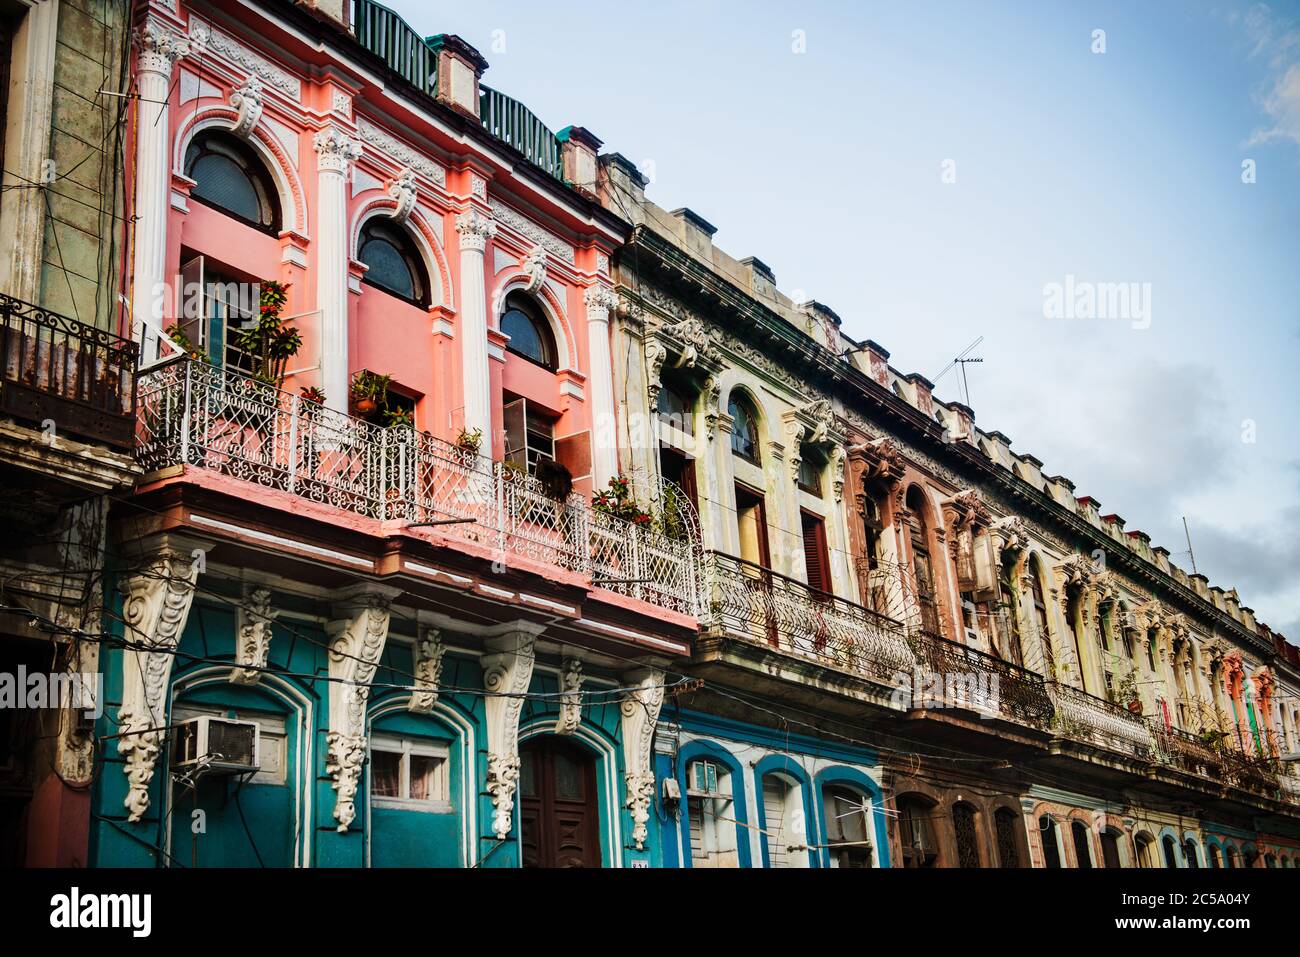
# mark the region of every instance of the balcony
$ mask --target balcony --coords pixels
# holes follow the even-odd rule
[[[1150,722],[1151,732],[1155,745],[1157,758],[1161,763],[1195,775],[1219,780],[1223,773],[1223,761],[1219,751],[1194,734],[1172,727],[1166,728],[1161,720],[1153,718]]]
[[[75,436],[127,452],[133,447],[137,345],[110,333],[8,296],[0,295],[0,413],[37,426],[52,421],[58,434]]]
[[[1037,728],[1045,727],[1053,716],[1053,705],[1040,675],[984,652],[936,635],[922,633],[915,638],[924,667],[944,684],[946,706],[964,707]]]
[[[899,674],[912,675],[916,659],[899,623],[851,602],[814,589],[804,583],[735,557],[711,551],[706,558],[707,626],[753,644],[769,646],[791,656],[847,672],[885,685],[896,686]]]
[[[690,535],[669,535],[651,525],[640,525],[591,509],[577,493],[557,502],[528,474],[407,427],[385,428],[329,410],[241,374],[223,371],[205,363],[178,358],[141,376],[136,457],[150,472],[177,465],[209,470],[376,520],[439,524],[439,531],[507,557],[517,556],[589,576],[599,587],[690,616],[697,615],[700,583],[698,541]]]
[[[1055,711],[1053,726],[1057,734],[1064,738],[1092,745],[1128,756],[1148,761],[1153,755],[1155,743],[1147,726],[1140,717],[1123,707],[1068,685],[1049,681],[1046,686]]]

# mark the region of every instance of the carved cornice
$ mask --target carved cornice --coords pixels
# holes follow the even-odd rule
[[[513,208],[493,198],[489,202],[493,217],[502,225],[534,243],[541,245],[563,262],[573,266],[575,259],[575,251],[573,246],[548,231]]]
[[[267,86],[278,91],[298,103],[301,99],[301,84],[299,80],[231,36],[192,15],[189,30],[190,41],[196,48],[203,47],[205,54],[215,53],[255,77]]]

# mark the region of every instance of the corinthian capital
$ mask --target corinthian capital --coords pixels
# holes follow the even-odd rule
[[[607,321],[610,312],[617,308],[619,300],[613,290],[607,287],[598,285],[587,288],[584,298],[588,313],[588,320]]]
[[[139,71],[161,73],[169,77],[176,62],[190,53],[190,45],[188,40],[160,22],[152,18],[147,20],[135,33],[135,41],[138,51]]]
[[[360,158],[362,152],[359,144],[338,128],[330,127],[316,132],[314,139],[314,147],[319,156],[318,165],[322,171],[345,173],[350,163]]]
[[[455,222],[455,227],[460,236],[462,249],[469,249],[481,252],[485,250],[487,241],[495,235],[496,229],[496,222],[489,216],[484,214],[476,208],[471,208],[458,216]]]

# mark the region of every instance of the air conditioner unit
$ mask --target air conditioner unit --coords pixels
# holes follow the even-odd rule
[[[182,768],[202,765],[208,773],[241,773],[259,770],[259,727],[256,722],[229,719],[204,715],[181,722],[173,729],[172,768]]]

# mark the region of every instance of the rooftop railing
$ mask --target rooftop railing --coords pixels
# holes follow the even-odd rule
[[[35,305],[0,294],[0,413],[39,426],[50,422],[58,432],[98,442],[128,452],[133,445],[137,347],[136,343]]]
[[[711,551],[706,557],[708,625],[754,644],[767,645],[794,656],[853,673],[884,684],[895,685],[900,674],[911,676],[916,660],[900,623],[841,598],[813,589],[804,583],[733,556]]]
[[[508,556],[518,556],[590,576],[599,587],[694,617],[698,612],[700,573],[698,541],[591,509],[576,492],[559,502],[530,474],[407,427],[384,428],[328,409],[244,375],[180,357],[141,376],[137,455],[146,470],[178,465],[210,470],[369,518],[438,524],[439,532]]]
[[[554,133],[520,102],[480,83],[480,120],[485,129],[494,136],[517,150],[530,161],[555,178],[562,179],[561,145]]]

